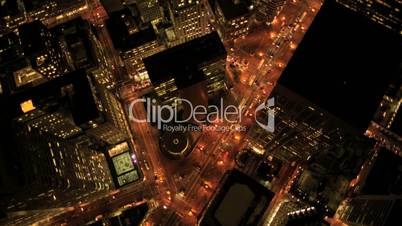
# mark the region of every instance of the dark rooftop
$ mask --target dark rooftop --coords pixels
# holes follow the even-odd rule
[[[381,100],[389,83],[398,73],[401,62],[402,47],[401,42],[401,36],[343,7],[332,1],[325,2],[282,75],[279,83],[314,103],[361,131],[366,130]]]
[[[23,2],[25,10],[29,12],[32,11],[36,10],[44,6],[44,5],[49,3],[49,1],[35,0],[23,0]]]
[[[391,129],[391,131],[398,135],[402,137],[402,111],[401,107],[400,107],[395,117],[390,129]]]
[[[259,222],[263,214],[274,196],[275,194],[251,178],[237,170],[231,171],[225,176],[221,186],[207,207],[207,209],[200,222],[200,226],[226,226],[249,225],[258,225]]]
[[[95,57],[92,48],[92,46],[88,32],[90,28],[88,21],[84,20],[80,17],[59,25],[51,29],[52,34],[56,36],[64,36],[67,46],[75,65],[75,69],[88,68],[95,65]]]
[[[27,87],[17,91],[9,95],[0,96],[0,103],[4,108],[2,116],[6,118],[15,118],[23,113],[20,106],[21,103],[31,99],[36,107],[41,106],[46,106],[48,102],[55,101],[59,101],[63,105],[63,95],[61,89],[66,86],[73,85],[73,91],[71,95],[70,103],[68,105],[76,124],[79,125],[94,119],[98,117],[98,113],[87,76],[86,72],[83,70],[79,70],[51,80],[36,86]]]
[[[20,38],[24,51],[25,55],[37,54],[46,49],[47,49],[45,36],[44,34],[48,31],[46,27],[41,21],[37,20],[34,21],[26,24],[22,24],[18,29]]]
[[[151,81],[155,85],[167,81],[174,78],[177,86],[180,89],[193,85],[206,79],[201,69],[199,71],[199,66],[205,63],[223,58],[226,58],[226,51],[217,33],[214,32],[174,47],[146,58],[143,60]]]
[[[18,5],[17,1],[13,0],[4,0],[6,1],[2,1],[0,5],[0,18],[8,16],[14,16],[21,12],[19,11],[18,7]]]
[[[393,194],[402,195],[402,158],[399,156],[384,148],[380,150],[378,155],[364,183],[362,188],[361,193],[365,195],[388,195]]]
[[[225,19],[227,20],[231,20],[245,15],[249,13],[249,8],[251,4],[251,0],[217,0],[217,3],[221,10]]]
[[[79,30],[88,29],[90,25],[88,21],[84,20],[82,17],[78,17],[78,18],[73,19],[66,22],[58,25],[50,29],[53,34],[58,35],[65,35],[71,33],[77,33]]]
[[[122,1],[123,0],[102,0],[100,1],[103,6],[107,12],[109,14],[113,12],[118,11],[124,8]]]
[[[13,32],[8,33],[3,35],[0,35],[0,50],[2,50],[0,53],[0,66],[12,61],[21,57],[22,51],[22,47],[19,41],[19,37]]]
[[[157,39],[157,37],[150,23],[145,26],[139,26],[139,18],[136,18],[130,10],[129,8],[123,8],[125,9],[114,12],[110,14],[110,18],[106,21],[106,25],[108,30],[110,34],[115,48],[120,49],[124,51],[132,49],[140,46],[146,43],[153,41]],[[134,30],[139,29],[136,31]]]

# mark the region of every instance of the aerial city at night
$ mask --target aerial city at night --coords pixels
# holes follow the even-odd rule
[[[0,0],[0,225],[30,226],[289,226],[401,226],[402,208],[402,2],[398,0]]]

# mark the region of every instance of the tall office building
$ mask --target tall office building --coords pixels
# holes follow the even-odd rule
[[[163,12],[158,0],[137,0],[136,3],[139,13],[140,13],[142,22],[147,23],[152,21],[159,20],[163,18]]]
[[[20,201],[26,201],[27,208],[38,208],[40,204],[48,208],[57,206],[51,201],[56,201],[57,205],[63,206],[75,198],[81,195],[85,196],[110,189],[112,185],[104,156],[96,151],[90,148],[91,142],[88,137],[84,136],[81,129],[73,124],[61,114],[57,112],[48,114],[38,110],[27,114],[17,119],[17,125],[15,139],[17,141],[17,151],[20,161],[21,171],[18,179],[22,180],[24,185],[15,191],[23,193],[17,195]],[[28,189],[31,193],[26,192]]]
[[[114,93],[112,89],[108,89],[104,87],[99,87],[97,92],[102,106],[102,111],[107,122],[113,124],[115,128],[119,130],[126,138],[130,138],[131,131],[125,114],[123,106],[119,99]],[[97,86],[101,85],[97,84]]]
[[[282,9],[285,3],[285,0],[253,0],[253,5],[255,9],[256,13],[256,18],[259,22],[263,22],[269,25]]]
[[[379,24],[380,24],[401,34],[402,34],[402,20],[400,15],[402,8],[402,3],[397,0],[384,0],[380,1],[366,0],[357,1],[353,0],[335,0],[339,3],[352,10],[357,12],[363,16],[367,17]]]
[[[402,173],[402,157],[395,153],[384,148],[377,151],[377,154],[371,163],[370,168],[365,170],[359,177],[360,182],[361,182],[359,186],[356,186],[355,192],[366,195],[388,195],[393,194],[398,195],[402,195],[402,179],[400,176]]]
[[[39,73],[35,73],[30,66],[27,61],[23,57],[23,50],[18,35],[13,32],[2,34],[0,36],[0,87],[0,94],[11,93],[16,87],[27,84],[43,77]]]
[[[80,17],[54,27],[50,30],[55,39],[56,44],[60,46],[63,51],[63,58],[68,62],[70,70],[88,69],[92,68],[96,66],[95,52],[92,47],[91,43],[90,36],[91,31],[89,22],[84,20]]]
[[[338,219],[344,223],[350,226],[364,226],[368,225],[383,226],[392,226],[398,224],[400,216],[402,209],[402,196],[382,196],[369,195],[365,196],[359,196],[349,199],[345,200],[339,207],[334,217]]]
[[[333,149],[348,140],[363,134],[367,129],[378,107],[387,87],[394,77],[398,75],[400,62],[390,52],[397,54],[401,51],[399,35],[378,25],[333,1],[326,1],[323,5],[282,75],[270,97],[275,97],[275,132],[260,136],[267,149],[281,156],[285,161],[293,158],[305,160],[314,153]],[[375,77],[382,74],[381,80]],[[348,33],[348,37],[340,35]],[[365,85],[361,85],[363,80]]]
[[[120,55],[126,66],[130,78],[139,81],[149,80],[144,75],[143,71],[145,70],[142,59],[146,57],[161,51],[166,47],[159,41],[152,25],[149,21],[144,23],[139,16],[134,13],[131,8],[125,8],[122,10],[116,11],[110,14],[110,18],[106,22],[107,28],[111,36],[115,48],[119,51]]]
[[[111,178],[113,182],[114,187],[117,188],[139,181],[143,178],[142,173],[137,163],[137,158],[133,148],[128,138],[127,134],[123,133],[111,122],[107,122],[102,124],[97,125],[90,129],[86,130],[86,134],[93,140],[96,145],[104,154],[109,167]]]
[[[249,31],[249,18],[251,15],[251,11],[252,7],[251,1],[247,0],[218,0],[214,2],[210,0],[210,4],[213,9],[218,25],[218,30],[224,38],[226,40],[233,40],[240,37],[247,35]]]
[[[17,209],[25,208],[32,209],[69,205],[69,201],[74,202],[75,198],[87,196],[102,191],[108,190],[112,185],[105,157],[99,150],[93,148],[92,140],[86,135],[80,126],[97,121],[99,116],[93,97],[90,84],[84,71],[77,71],[40,84],[33,85],[2,96],[0,100],[6,110],[2,112],[2,121],[3,129],[7,131],[6,140],[1,142],[1,154],[6,164],[6,174],[1,178],[7,190],[1,192],[5,194],[5,204],[21,203],[13,206]],[[6,197],[13,196],[18,198],[11,200]],[[13,180],[5,180],[10,177]],[[29,189],[31,193],[26,192]]]
[[[9,17],[17,15],[19,12],[20,14],[20,9],[19,9],[17,1],[7,0],[5,0],[1,2],[0,7],[0,20],[5,17]]]
[[[187,41],[206,34],[210,32],[209,21],[205,4],[201,1],[195,0],[169,0],[169,12],[172,19],[176,35],[182,42]]]
[[[60,48],[55,42],[54,38],[46,26],[39,21],[36,20],[30,23],[21,25],[18,29],[19,36],[22,44],[25,55],[30,61],[33,69],[37,70],[42,75],[49,79],[55,78],[60,76],[64,73],[68,71],[68,69],[64,59],[61,53]]]
[[[144,59],[144,63],[157,96],[162,104],[174,104],[175,100],[180,96],[186,95],[190,91],[191,95],[205,103],[219,96],[218,94],[227,90],[227,85],[225,77],[226,51],[217,33],[214,32],[201,37],[179,45],[149,57]],[[191,86],[191,90],[185,90]]]
[[[17,35],[13,32],[8,32],[10,33],[2,34],[0,36],[0,67],[5,70],[4,66],[16,60],[22,56],[23,52],[21,44],[18,35]]]

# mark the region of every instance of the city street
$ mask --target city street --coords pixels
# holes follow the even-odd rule
[[[144,175],[143,181],[128,186],[66,209],[58,210],[54,217],[48,217],[47,222],[41,222],[40,225],[51,225],[69,223],[80,225],[95,219],[99,215],[106,216],[115,210],[128,204],[134,206],[151,199],[157,203],[155,208],[146,220],[150,225],[158,224],[167,225],[194,225],[217,187],[225,172],[235,167],[235,157],[238,152],[247,146],[247,133],[235,131],[204,131],[194,145],[193,153],[181,160],[170,160],[163,155],[159,148],[159,132],[148,123],[129,122],[136,154]],[[245,107],[247,111],[246,120],[237,124],[237,126],[244,125],[249,128],[254,121],[253,113],[255,108],[266,101],[280,76],[322,4],[322,0],[288,0],[281,12],[275,19],[270,27],[260,27],[253,33],[246,37],[235,40],[233,47],[228,48],[228,58],[227,73],[234,86],[224,101],[226,105],[232,104]],[[106,52],[106,60],[115,76],[119,79],[125,76],[119,69],[121,63],[104,25],[103,11],[99,7],[99,2],[95,1],[86,3],[95,8],[91,15],[85,14],[97,27],[98,37]],[[266,213],[272,211],[287,198],[286,186],[290,183],[297,167],[286,164],[271,189],[277,193]],[[130,103],[142,96],[143,92],[130,86],[125,86],[119,94],[128,118]],[[136,104],[132,109],[133,116],[139,119],[146,119],[146,112],[144,104]],[[229,64],[237,61],[239,74],[237,80]],[[247,166],[247,172],[254,174],[258,163]],[[215,124],[221,126],[230,126],[228,122],[217,120]],[[262,158],[266,158],[270,154],[268,149]],[[34,217],[27,222],[36,222]]]

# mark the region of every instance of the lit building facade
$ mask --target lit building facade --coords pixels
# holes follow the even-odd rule
[[[364,16],[369,18],[377,23],[397,32],[400,33],[402,32],[402,20],[400,16],[401,12],[401,3],[396,0],[385,0],[381,1],[367,0],[356,1],[352,0],[337,0],[337,2],[352,10],[357,12]]]
[[[90,26],[89,22],[81,18],[77,18],[52,28],[51,32],[55,39],[56,44],[63,50],[63,57],[68,63],[70,70],[89,69],[97,66],[97,63],[95,59],[95,52],[92,47],[90,38],[91,32]]]
[[[344,223],[351,226],[377,225],[380,226],[393,225],[399,221],[400,213],[402,206],[402,196],[383,196],[367,195],[365,196],[359,196],[343,201],[339,207],[336,212],[335,217],[340,220]]]
[[[276,85],[274,93],[270,95],[275,97],[275,107],[273,107],[275,114],[275,127],[274,132],[268,132],[257,125],[253,127],[251,136],[260,143],[275,156],[284,161],[301,160],[305,161],[315,154],[322,151],[331,149],[341,142],[343,135],[341,131],[342,126],[349,127],[334,117],[327,114],[320,108],[314,105],[309,101],[299,97],[288,89]],[[257,121],[264,122],[268,120],[268,112],[262,111],[257,117]]]
[[[399,70],[399,63],[391,57],[384,59],[388,52],[399,51],[400,37],[393,32],[365,18],[333,1],[326,1],[323,5],[296,51],[287,65],[271,94],[275,99],[275,106],[271,108],[275,113],[275,128],[273,133],[267,132],[260,137],[265,141],[266,149],[272,151],[285,160],[293,158],[307,160],[310,156],[314,157],[317,152],[336,151],[335,156],[344,153],[343,144],[355,139],[366,132],[387,88]],[[380,82],[376,79],[366,79],[369,73],[373,76],[384,68],[390,68]],[[362,38],[369,43],[376,43],[369,52],[363,52],[367,45],[361,43]],[[351,33],[355,39],[343,39],[338,35],[345,31]],[[383,42],[378,42],[376,37],[381,37],[386,41],[387,45],[382,46]],[[345,57],[343,62],[333,63],[341,56]],[[359,81],[365,78],[365,87],[360,86]],[[321,48],[316,47],[316,42],[322,42]],[[267,122],[266,116],[259,122]],[[340,17],[338,21],[332,20],[336,16]],[[356,59],[353,64],[348,64],[352,59]],[[349,51],[349,55],[344,55],[345,51]],[[334,93],[340,94],[334,97]],[[382,66],[375,62],[380,62]]]
[[[145,66],[156,94],[162,104],[169,104],[173,105],[178,97],[180,96],[179,91],[189,87],[194,87],[193,91],[198,90],[194,85],[198,84],[203,87],[201,91],[205,94],[199,94],[207,101],[219,96],[223,92],[227,91],[228,87],[225,75],[226,57],[226,51],[217,33],[214,32],[179,45],[144,59]]]
[[[22,44],[25,55],[30,61],[33,69],[37,70],[41,74],[48,79],[52,79],[60,76],[64,73],[68,71],[67,66],[59,48],[55,43],[55,41],[52,35],[45,25],[43,25],[40,21],[36,20],[36,21],[26,24],[21,25],[18,29],[19,36]]]
[[[249,18],[251,15],[251,10],[252,6],[250,1],[246,0],[231,0],[227,1],[223,0],[218,0],[213,4],[211,6],[215,15],[218,27],[218,30],[224,38],[226,40],[234,40],[240,37],[245,36],[249,33]]]
[[[219,59],[218,60],[206,63],[202,66],[200,68],[203,72],[206,78],[207,82],[206,87],[207,87],[208,97],[211,98],[218,96],[221,96],[222,92],[228,91],[227,90],[229,85],[227,81],[225,76],[226,70],[226,57],[223,57]]]
[[[147,76],[143,73],[144,67],[142,59],[148,56],[152,55],[165,49],[165,47],[158,39],[151,23],[149,22],[143,22],[139,17],[134,15],[129,8],[125,8],[125,9],[118,11],[112,13],[107,21],[106,20],[107,27],[112,39],[114,47],[118,50],[121,58],[125,65],[130,79],[134,79],[138,82],[148,81]]]
[[[124,174],[129,172],[125,170],[117,172],[116,167],[126,166],[127,159],[120,160],[114,164],[108,150],[124,142],[128,145],[130,137],[123,110],[121,105],[109,91],[95,81],[90,82],[86,72],[81,70],[21,90],[19,95],[8,94],[1,100],[9,109],[1,114],[4,120],[15,122],[4,124],[8,130],[15,131],[15,135],[10,134],[10,144],[0,144],[5,146],[5,150],[15,148],[19,157],[17,162],[12,163],[19,167],[11,171],[18,175],[16,180],[22,180],[22,184],[10,186],[8,192],[15,190],[16,196],[21,203],[17,208],[37,208],[37,204],[47,207],[66,206],[70,200],[73,204],[75,198],[85,197],[109,190],[114,187],[118,187],[140,180],[142,174],[136,163],[134,149],[130,146],[121,152],[130,157],[135,176],[131,170],[129,175]],[[28,194],[22,194],[27,187],[31,187],[32,193]],[[13,159],[11,155],[4,159]]]
[[[19,157],[21,178],[23,185],[15,192],[20,192],[18,196],[19,201],[24,200],[27,207],[37,208],[36,203],[39,204],[47,203],[46,207],[64,206],[73,198],[77,196],[77,194],[85,196],[110,189],[112,185],[104,155],[90,148],[91,142],[82,132],[80,128],[74,125],[59,113],[54,113],[48,114],[38,109],[27,113],[20,117],[16,118],[18,129],[14,139],[18,140],[17,152]],[[30,193],[26,193],[29,189]]]
[[[285,0],[253,0],[253,7],[254,5],[256,19],[261,22],[263,22],[269,25],[274,19],[276,17],[283,7],[285,3]]]
[[[63,22],[65,19],[73,17],[80,13],[83,13],[88,7],[85,0],[48,0],[44,1],[36,0],[22,0],[18,1],[5,1],[6,3],[0,7],[0,20],[3,22],[4,26],[0,27],[0,31],[11,31],[23,24],[30,22],[28,21],[40,20],[46,24],[55,24]],[[6,13],[1,13],[3,6]]]
[[[201,1],[197,0],[169,0],[169,9],[170,17],[172,18],[173,24],[177,38],[181,40],[180,42],[184,42],[204,35],[210,32],[209,21],[205,4]]]
[[[145,23],[151,22],[152,21],[159,20],[163,18],[163,13],[160,5],[158,0],[137,0],[136,3],[138,10],[141,16],[141,20]]]
[[[0,66],[8,63],[11,61],[16,59],[20,57],[23,53],[22,47],[18,36],[13,32],[8,32],[10,33],[0,34]]]

